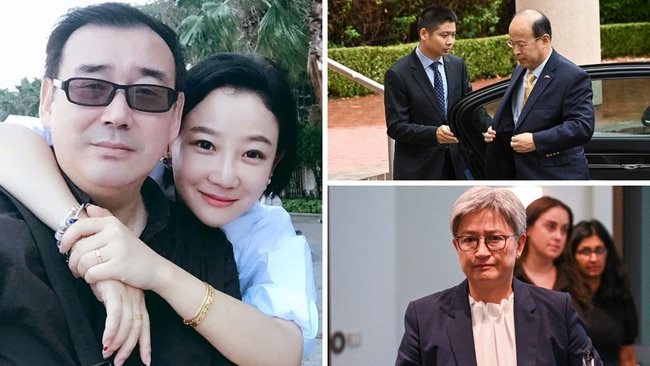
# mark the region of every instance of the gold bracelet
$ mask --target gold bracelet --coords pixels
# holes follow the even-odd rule
[[[192,319],[188,320],[183,320],[184,324],[192,327],[196,327],[200,324],[207,314],[213,302],[214,298],[214,289],[211,285],[206,282],[204,282],[206,286],[206,293],[203,301],[201,306],[196,314]]]

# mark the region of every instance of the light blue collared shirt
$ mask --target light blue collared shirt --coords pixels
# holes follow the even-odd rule
[[[222,228],[233,247],[235,259],[239,272],[242,300],[258,309],[266,315],[293,321],[301,328],[303,335],[303,356],[308,356],[319,328],[319,317],[316,303],[317,299],[314,278],[311,251],[305,237],[297,234],[287,211],[278,206],[267,206],[257,203],[242,215]]]
[[[434,70],[430,67],[435,61],[429,58],[420,51],[419,44],[416,48],[416,54],[418,58],[422,64],[429,79],[433,88],[435,84],[435,75]],[[446,74],[444,66],[444,58],[440,57],[437,61],[442,64],[437,68],[440,72],[442,79],[443,87],[445,95],[444,101],[445,103],[444,110],[448,112],[448,89],[447,85]]]

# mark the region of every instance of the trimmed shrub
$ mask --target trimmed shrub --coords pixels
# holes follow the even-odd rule
[[[471,81],[508,75],[516,65],[516,60],[510,48],[505,45],[508,35],[472,39],[458,39],[452,52],[465,60]],[[413,51],[418,43],[410,43],[401,45],[380,47],[365,46],[361,47],[329,49],[328,57],[370,78],[379,83],[383,84],[385,71],[397,60]],[[639,56],[650,55],[650,23],[630,23],[626,24],[601,25],[601,58],[613,58],[623,56]],[[328,89],[330,97],[354,97],[374,94],[371,90],[331,70],[328,74]]]

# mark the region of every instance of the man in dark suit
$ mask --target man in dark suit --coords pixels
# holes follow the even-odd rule
[[[587,73],[553,49],[551,45],[551,24],[546,16],[536,10],[525,10],[516,14],[510,24],[508,45],[512,48],[519,64],[514,71],[510,83],[493,119],[493,124],[484,136],[488,145],[486,153],[486,179],[533,179],[538,180],[557,179],[581,180],[590,178],[587,161],[582,145],[588,142],[593,134],[595,122],[591,82]]]
[[[455,42],[457,17],[453,11],[444,6],[434,5],[424,10],[418,21],[420,42],[413,52],[399,60],[387,70],[384,82],[385,86],[384,99],[388,136],[395,140],[393,174],[394,180],[420,180],[465,179],[463,162],[457,145],[458,141],[448,126],[447,117],[449,109],[463,96],[472,90],[466,66],[461,58],[449,54]]]
[[[439,366],[444,365],[524,365],[528,366],[565,365],[600,365],[601,361],[586,332],[585,326],[574,308],[569,294],[545,289],[521,282],[513,277],[515,261],[520,256],[526,241],[526,216],[524,206],[510,190],[475,187],[467,191],[455,202],[451,217],[451,230],[454,236],[453,243],[458,255],[466,280],[454,287],[411,302],[408,306],[405,317],[405,332],[398,350],[396,366],[415,365]]]

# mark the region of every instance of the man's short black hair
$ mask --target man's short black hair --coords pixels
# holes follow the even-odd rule
[[[433,5],[423,10],[419,18],[417,26],[418,28],[418,33],[423,27],[430,33],[437,29],[441,25],[448,22],[457,23],[458,19],[455,13],[449,8],[445,6],[439,5]]]
[[[45,77],[52,78],[58,78],[59,71],[64,47],[73,32],[86,25],[104,26],[118,28],[131,28],[146,27],[151,29],[162,38],[169,48],[174,58],[175,66],[175,90],[184,91],[186,76],[186,68],[184,55],[176,34],[171,28],[158,20],[147,15],[138,9],[129,5],[120,3],[103,3],[80,8],[73,8],[61,17],[49,37],[46,48],[46,54]]]

